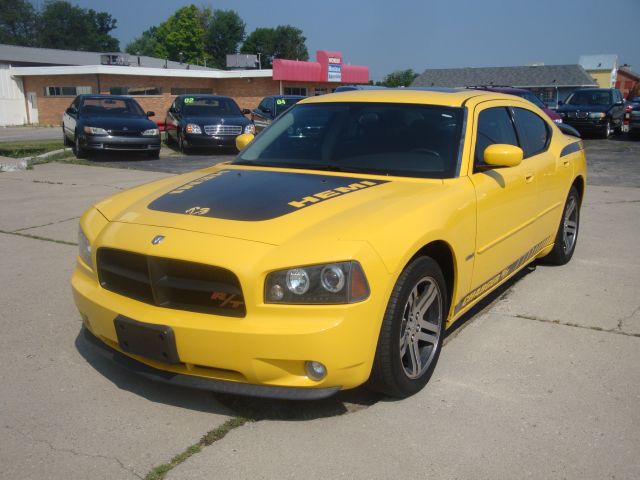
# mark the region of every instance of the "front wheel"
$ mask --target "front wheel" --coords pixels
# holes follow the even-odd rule
[[[407,397],[419,391],[426,385],[434,370],[440,353],[448,308],[446,284],[440,267],[431,257],[417,257],[405,268],[395,285],[387,306],[380,333],[371,376],[368,384],[370,388],[393,397],[402,398]]]
[[[183,134],[179,133],[178,134],[177,140],[178,144],[178,149],[181,153],[185,154],[189,154],[189,149],[186,145],[184,139]]]
[[[613,130],[612,129],[611,122],[609,121],[607,121],[604,129],[602,135],[604,139],[608,139],[612,134]]]
[[[572,186],[568,195],[564,208],[561,221],[556,234],[554,246],[550,253],[542,259],[546,263],[556,265],[563,265],[569,262],[574,254],[579,230],[580,212],[580,199],[578,191],[575,186]]]
[[[76,133],[73,146],[72,148],[73,152],[76,157],[76,158],[81,159],[86,158],[86,150],[82,148],[80,142],[79,135]]]

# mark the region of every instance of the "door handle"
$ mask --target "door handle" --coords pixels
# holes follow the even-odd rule
[[[571,162],[567,159],[563,160],[562,164],[564,167],[568,167],[570,163]]]
[[[525,181],[526,183],[530,183],[532,182],[534,178],[534,174],[532,173],[527,173],[525,176]]]

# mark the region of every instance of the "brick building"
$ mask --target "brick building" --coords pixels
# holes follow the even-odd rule
[[[341,52],[317,51],[317,62],[302,62],[287,60],[274,60],[272,69],[219,70],[149,57],[131,56],[122,53],[108,54],[80,52],[0,45],[0,108],[6,106],[0,116],[0,125],[21,124],[59,124],[63,112],[78,93],[126,94],[135,97],[145,111],[155,111],[157,122],[162,122],[166,112],[176,95],[187,93],[212,93],[233,97],[241,108],[255,108],[262,97],[275,94],[317,95],[332,92],[338,85],[368,83],[368,67],[343,65]],[[1,87],[6,83],[12,85],[7,94]]]
[[[640,73],[632,71],[630,65],[625,64],[618,69],[615,87],[621,91],[624,97],[629,99],[640,96]]]

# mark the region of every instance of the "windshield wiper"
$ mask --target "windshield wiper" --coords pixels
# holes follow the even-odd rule
[[[309,165],[296,163],[278,162],[274,162],[272,163],[240,160],[231,163],[231,165],[252,166],[262,167],[283,168],[299,169],[318,170],[331,170],[330,166],[324,165]]]

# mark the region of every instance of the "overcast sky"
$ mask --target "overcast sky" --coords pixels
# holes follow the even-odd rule
[[[163,21],[179,7],[192,3],[219,9],[234,9],[245,20],[247,34],[256,28],[289,24],[304,30],[311,59],[315,59],[315,50],[341,50],[345,63],[369,66],[371,79],[378,80],[393,70],[411,68],[420,73],[427,68],[438,68],[523,65],[534,62],[549,64],[577,64],[580,54],[618,53],[620,63],[629,63],[636,71],[640,71],[640,0],[389,0],[324,0],[315,2],[271,0],[108,0],[69,0],[80,6],[108,12],[117,19],[118,27],[113,33],[120,41],[122,49],[144,30]]]

